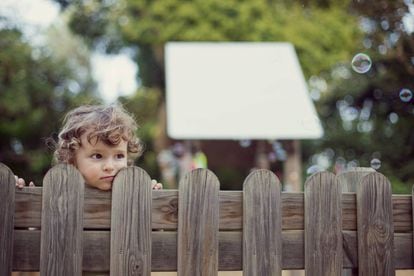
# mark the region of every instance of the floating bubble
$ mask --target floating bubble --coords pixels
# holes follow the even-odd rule
[[[318,165],[314,165],[310,166],[308,169],[307,167],[306,173],[309,175],[315,174],[315,173],[324,171],[323,168]]]
[[[378,170],[381,166],[381,161],[379,159],[375,158],[371,160],[370,164],[373,169]]]
[[[391,123],[394,124],[398,122],[399,118],[398,114],[397,114],[394,112],[393,112],[389,114],[388,118]]]
[[[359,164],[358,163],[356,160],[351,160],[353,161],[349,161],[347,164],[347,169],[351,169],[357,167],[358,167]]]
[[[273,141],[272,146],[272,147],[275,152],[280,149],[283,149],[283,147],[281,143],[277,141]]]
[[[277,159],[276,153],[272,152],[271,152],[269,153],[268,154],[268,159],[270,162],[274,162],[278,160]]]
[[[402,88],[399,94],[399,98],[400,96],[401,101],[405,102],[409,102],[412,98],[413,97],[413,93],[408,89],[407,88],[403,88],[403,90]]]
[[[279,149],[275,151],[276,157],[277,159],[281,161],[285,161],[287,159],[287,155],[286,151],[282,148]]]
[[[372,65],[372,62],[369,56],[363,53],[357,53],[353,58],[351,62],[352,67],[354,71],[361,74],[365,73],[369,71]]]
[[[246,148],[250,146],[251,145],[251,141],[247,139],[243,139],[245,140],[240,140],[239,144],[240,144],[241,147]]]

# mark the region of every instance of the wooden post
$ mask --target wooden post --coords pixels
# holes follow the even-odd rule
[[[0,275],[10,275],[12,271],[13,249],[13,232],[14,224],[15,202],[15,185],[16,181],[13,173],[8,167],[0,163],[0,226]]]
[[[83,241],[83,213],[84,191],[84,182],[82,177],[75,167],[65,164],[59,164],[48,171],[43,181],[42,215],[41,222],[41,239],[40,262],[40,269],[41,275],[54,275],[71,276],[82,275]]]
[[[245,179],[243,190],[243,271],[244,275],[258,276],[269,275],[280,276],[282,268],[282,236],[281,201],[280,182],[274,174],[267,170],[255,170]]]
[[[395,275],[394,254],[394,233],[391,196],[391,184],[382,174],[375,172],[363,177],[360,184],[357,188],[357,205],[358,227],[358,263],[359,275],[376,276],[386,276]]]
[[[315,276],[328,276],[341,275],[343,263],[342,242],[342,226],[341,203],[341,191],[335,175],[329,172],[321,172],[315,174],[308,178],[305,184],[305,226],[305,267],[306,275]]]
[[[178,262],[177,266],[178,275],[183,276],[214,276],[218,274],[218,241],[219,219],[219,183],[217,178],[211,171],[204,169],[196,169],[189,173],[181,180],[179,185],[178,234]]]
[[[348,170],[337,175],[337,178],[342,189],[342,192],[350,192],[355,193],[357,192],[357,188],[360,183],[361,179],[365,176],[370,173],[375,172],[375,170],[371,168],[361,167],[357,167]],[[358,266],[358,255],[347,254],[351,251],[352,244],[348,240],[346,235],[344,235],[343,242],[343,250],[346,255],[344,256],[353,264],[354,268]],[[358,275],[358,267],[353,269],[343,269],[343,276],[354,276]]]
[[[357,167],[349,170],[345,172],[343,172],[337,175],[338,180],[342,188],[342,192],[351,192],[356,193],[361,180],[363,177],[370,173],[375,172],[375,170],[371,168],[365,167]]]
[[[129,167],[120,171],[115,178],[113,185],[112,200],[111,223],[111,243],[110,276],[127,275],[134,275],[151,276],[151,246],[152,242],[151,237],[151,208],[152,204],[151,191],[151,179],[145,171],[137,167]]]

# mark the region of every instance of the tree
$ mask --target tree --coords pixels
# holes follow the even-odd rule
[[[47,147],[45,141],[47,137],[55,136],[61,124],[60,118],[70,109],[80,102],[97,100],[94,94],[94,85],[88,71],[80,79],[68,56],[57,58],[53,49],[46,47],[33,47],[23,38],[22,33],[18,28],[12,26],[3,18],[3,26],[0,30],[0,80],[0,161],[8,165],[16,174],[25,178],[29,181],[33,180],[39,185],[44,174],[51,165],[52,150]]]
[[[352,70],[350,62],[346,64],[340,64],[328,74],[322,74],[318,77],[329,83],[329,87],[318,102],[318,106],[326,134],[323,139],[315,143],[321,152],[330,159],[332,165],[340,166],[345,164],[352,165],[367,166],[371,165],[389,177],[393,186],[393,192],[411,193],[410,185],[414,180],[413,170],[414,166],[414,134],[411,127],[414,123],[414,113],[412,95],[413,88],[412,81],[414,74],[414,66],[412,58],[414,54],[414,44],[413,35],[403,23],[404,17],[409,16],[407,5],[402,2],[379,1],[373,5],[372,1],[360,1],[352,6],[354,13],[358,14],[364,37],[358,44],[361,52],[367,53],[370,57],[372,64],[371,70],[364,74],[360,74]]]
[[[407,1],[344,1],[322,0],[290,1],[240,1],[198,0],[188,1],[166,0],[162,1],[125,0],[101,5],[100,1],[72,2],[71,28],[87,39],[90,46],[100,48],[110,52],[126,46],[136,49],[136,60],[139,67],[139,76],[142,84],[147,87],[154,87],[163,94],[164,89],[163,46],[168,41],[290,41],[295,45],[301,64],[315,100],[320,99],[316,104],[325,128],[326,136],[320,141],[305,143],[304,158],[311,157],[315,159],[322,154],[314,154],[315,149],[329,157],[326,168],[342,163],[369,166],[372,159],[382,160],[381,170],[396,183],[413,181],[412,147],[414,138],[410,126],[412,122],[412,100],[408,103],[399,100],[399,93],[403,87],[413,91],[412,85],[414,46],[413,35],[405,29],[403,21],[411,4]],[[350,61],[357,52],[367,52],[374,64],[367,74],[361,75],[351,70]],[[397,150],[389,140],[397,141],[403,146]],[[314,163],[310,158],[309,165]]]
[[[347,13],[345,8],[348,2],[333,1],[329,8],[325,8],[327,1],[318,1],[314,4],[310,3],[305,9],[302,5],[281,1],[220,1],[216,0],[202,1],[188,1],[184,2],[175,0],[159,1],[131,1],[125,0],[103,5],[98,1],[78,2],[73,2],[70,25],[73,30],[84,37],[92,47],[98,47],[103,48],[107,51],[115,51],[120,48],[113,46],[137,46],[137,60],[140,70],[140,76],[143,86],[164,88],[163,77],[163,46],[168,41],[291,41],[296,46],[302,65],[307,76],[318,73],[323,70],[327,70],[336,63],[350,58],[350,51],[355,48],[354,41],[360,39],[355,18]]]
[[[286,1],[220,1],[216,0],[183,2],[175,0],[153,1],[135,1],[125,0],[114,2],[89,1],[85,2],[73,1],[66,11],[70,16],[70,25],[72,29],[86,39],[90,47],[112,52],[124,47],[132,47],[137,50],[135,59],[139,67],[139,76],[141,84],[145,87],[156,88],[160,93],[159,114],[163,114],[164,88],[164,44],[169,41],[289,41],[294,44],[299,55],[301,63],[307,77],[329,69],[339,61],[350,59],[352,51],[355,47],[354,41],[361,37],[354,17],[348,14],[346,9],[347,1],[330,1],[329,5],[324,1],[308,1],[301,3]],[[156,151],[166,147],[159,141],[166,141],[158,134]],[[162,124],[159,128],[166,128]]]

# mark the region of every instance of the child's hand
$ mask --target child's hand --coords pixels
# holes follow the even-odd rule
[[[160,183],[158,183],[154,178],[152,181],[152,189],[155,190],[159,190],[163,189],[163,185]]]
[[[19,178],[16,174],[15,176],[16,182],[16,187],[20,189],[21,189],[26,186],[26,183],[24,179],[23,178]],[[31,187],[35,187],[34,183],[32,182],[34,181],[30,181],[29,185],[27,186]]]

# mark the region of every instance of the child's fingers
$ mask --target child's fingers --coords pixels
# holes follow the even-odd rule
[[[162,188],[162,184],[157,182],[154,178],[151,182],[152,186],[152,189],[157,190],[163,189]]]
[[[22,178],[20,178],[16,175],[15,174],[16,186],[17,188],[21,189],[26,186],[26,183],[24,179]],[[35,187],[34,183],[35,182],[31,181],[28,186],[31,187]]]
[[[23,188],[25,186],[25,182],[23,178],[17,178],[16,183],[16,187],[21,188]]]

